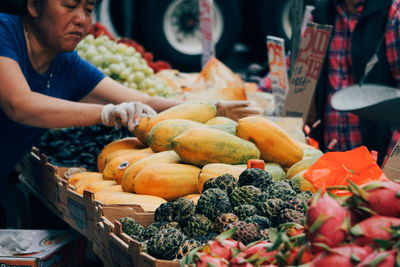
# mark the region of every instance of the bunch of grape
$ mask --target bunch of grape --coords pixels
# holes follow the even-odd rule
[[[112,40],[106,35],[102,35],[96,38],[93,35],[89,34],[79,43],[76,49],[80,56],[96,66],[104,73],[115,80],[130,88],[138,90],[153,96],[155,95],[172,98],[180,94],[169,87],[160,79],[154,75],[153,69],[148,66],[146,60],[132,47]]]

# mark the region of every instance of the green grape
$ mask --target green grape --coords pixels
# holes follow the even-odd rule
[[[135,90],[139,90],[150,95],[156,95],[168,97],[173,97],[179,93],[170,88],[161,80],[155,75],[153,69],[149,67],[146,61],[135,48],[109,39],[106,35],[102,35],[96,38],[92,35],[88,35],[77,45],[76,49],[79,55],[93,64],[98,67],[100,71],[109,76],[113,79],[127,87]]]

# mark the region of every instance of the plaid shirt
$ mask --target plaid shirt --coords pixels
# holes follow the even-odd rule
[[[356,12],[352,14],[346,11],[343,1],[337,1],[337,16],[335,22],[331,45],[328,56],[329,64],[328,91],[328,104],[333,93],[341,89],[354,84],[351,55],[351,38],[364,7],[365,0],[360,0],[355,4]],[[353,114],[345,112],[338,112],[329,104],[326,107],[324,117],[326,124],[325,136],[324,136],[326,144],[336,139],[337,143],[333,150],[343,151],[353,149],[362,145],[361,134],[359,127],[359,120],[357,116]],[[389,17],[389,21],[385,39],[387,50],[386,52],[392,74],[397,83],[397,87],[400,88],[400,0],[395,0],[390,10]],[[400,136],[400,132],[396,131],[393,136],[393,142],[397,141]]]

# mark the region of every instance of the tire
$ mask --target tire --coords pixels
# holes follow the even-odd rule
[[[141,7],[140,13],[139,20],[136,24],[139,32],[139,37],[147,49],[155,54],[156,59],[169,61],[174,67],[184,71],[199,71],[201,67],[201,43],[199,37],[192,33],[199,33],[199,21],[192,21],[192,27],[184,27],[185,23],[172,23],[173,19],[180,18],[182,22],[186,15],[189,19],[198,17],[197,0],[148,0]],[[239,36],[240,30],[240,9],[238,0],[215,0],[216,23],[214,23],[216,28],[216,56],[220,59],[222,59],[231,52],[233,47]],[[183,39],[183,42],[178,41]]]

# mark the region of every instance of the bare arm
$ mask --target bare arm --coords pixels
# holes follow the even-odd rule
[[[11,59],[4,57],[0,57],[0,107],[3,111],[10,119],[20,123],[32,126],[46,128],[57,128],[77,126],[87,126],[101,123],[100,113],[103,106],[96,104],[89,104],[73,102],[51,97],[31,91],[27,82],[17,62]]]
[[[162,111],[178,104],[183,103],[182,101],[163,98],[161,97],[152,97],[146,94],[140,92],[136,90],[130,89],[122,85],[110,78],[106,77],[85,97],[80,102],[93,103],[102,103],[100,104],[114,103],[116,104],[129,101],[139,101],[150,106],[158,112]]]

